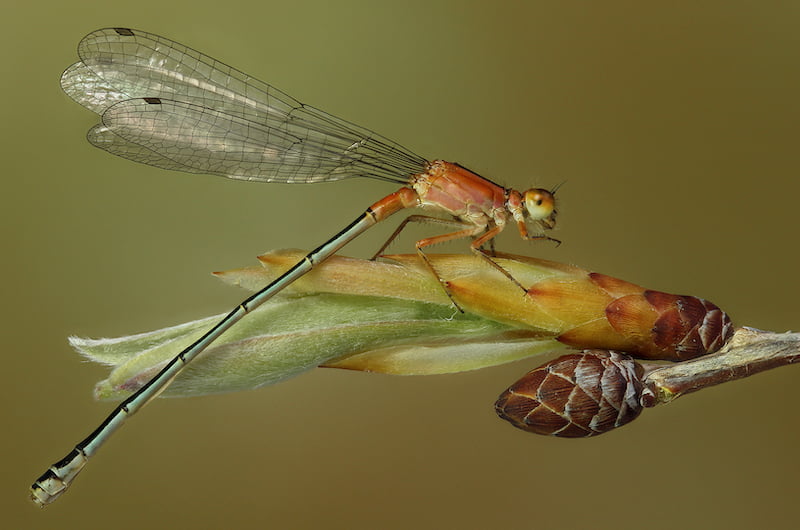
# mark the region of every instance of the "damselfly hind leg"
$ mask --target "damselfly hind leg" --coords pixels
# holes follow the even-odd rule
[[[386,249],[410,223],[433,223],[463,228],[455,232],[448,233],[417,241],[416,246],[417,252],[422,261],[438,281],[447,296],[455,308],[460,312],[464,312],[452,296],[447,281],[440,276],[422,248],[435,244],[474,236],[476,231],[483,228],[455,219],[444,219],[432,216],[412,215],[404,219],[393,233],[370,259],[374,260],[381,256]]]
[[[415,215],[410,215],[399,224],[397,228],[374,254],[370,259],[373,261],[384,254],[386,250],[397,238],[410,223],[425,223],[442,224],[457,227],[472,227],[473,225],[461,221],[456,218],[450,219],[443,219],[435,216]]]

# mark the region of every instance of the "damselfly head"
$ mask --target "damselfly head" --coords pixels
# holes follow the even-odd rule
[[[523,198],[525,207],[529,216],[532,220],[541,224],[543,228],[548,229],[555,228],[557,212],[555,206],[555,200],[554,193],[545,189],[539,188],[534,188],[524,191]]]

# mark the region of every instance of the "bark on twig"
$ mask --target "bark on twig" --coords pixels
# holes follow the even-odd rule
[[[722,383],[747,377],[763,371],[800,361],[800,333],[777,333],[759,330],[754,328],[743,327],[737,329],[730,341],[718,352],[692,360],[666,365],[643,363],[647,372],[644,379],[645,387],[640,401],[645,408],[671,402],[679,396]]]

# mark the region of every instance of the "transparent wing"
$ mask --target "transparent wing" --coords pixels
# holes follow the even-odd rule
[[[427,161],[385,137],[302,103],[273,87],[196,51],[161,37],[136,30],[112,28],[96,31],[86,36],[78,46],[80,61],[63,72],[61,83],[66,93],[78,103],[103,116],[103,124],[89,131],[89,139],[93,144],[119,156],[164,168],[199,173],[209,173],[254,181],[313,182],[363,176],[405,183],[409,176],[423,170]]]
[[[125,100],[110,107],[102,114],[102,135],[93,144],[127,158],[157,166],[191,172],[217,174],[245,180],[295,182],[302,183],[337,179],[360,174],[365,168],[365,159],[355,145],[342,149],[338,145],[329,143],[330,138],[311,135],[297,136],[296,131],[269,127],[196,104],[157,98],[138,98]],[[115,138],[109,144],[106,131],[122,140],[123,145]],[[372,167],[373,172],[381,168]]]

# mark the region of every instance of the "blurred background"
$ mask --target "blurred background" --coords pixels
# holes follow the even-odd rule
[[[125,26],[157,33],[205,52],[322,109],[388,136],[426,157],[452,159],[508,187],[560,187],[560,246],[519,242],[513,229],[502,235],[498,248],[572,263],[658,290],[708,298],[729,312],[737,323],[781,332],[798,327],[797,238],[800,6],[793,2],[696,2],[670,7],[632,1],[594,3],[417,1],[399,3],[247,0],[172,2],[141,0],[135,3],[84,2],[19,3],[4,10],[0,40],[6,56],[2,85],[3,225],[3,362],[2,406],[4,471],[0,477],[0,514],[6,528],[440,528],[573,528],[780,527],[796,520],[799,431],[797,369],[785,368],[682,398],[673,404],[647,411],[632,425],[592,440],[560,440],[522,433],[496,418],[492,406],[498,394],[543,358],[461,375],[408,378],[319,369],[279,385],[247,393],[156,402],[118,433],[59,502],[41,512],[27,500],[28,485],[111,412],[112,404],[92,402],[90,391],[106,370],[83,362],[65,343],[69,335],[108,337],[144,331],[228,310],[244,295],[215,281],[208,272],[253,264],[257,254],[279,247],[314,248],[393,187],[365,180],[305,186],[251,184],[154,169],[111,156],[89,146],[83,134],[98,118],[68,99],[57,85],[61,70],[77,60],[75,48],[82,35],[104,26]],[[397,224],[389,222],[350,246],[344,254],[368,257]],[[408,237],[391,250],[413,250]]]

